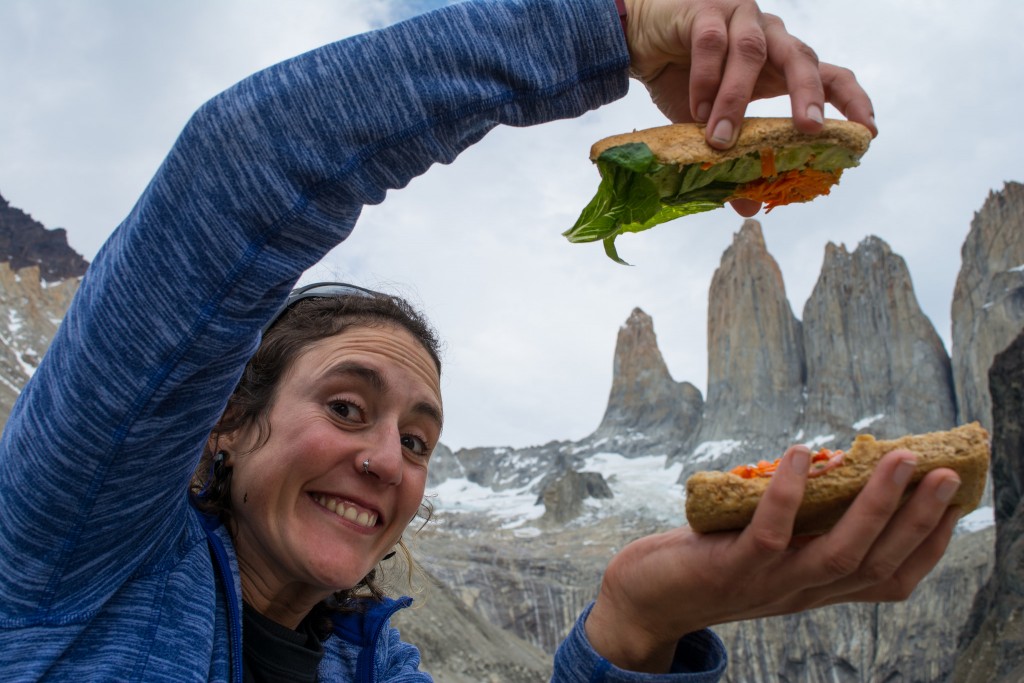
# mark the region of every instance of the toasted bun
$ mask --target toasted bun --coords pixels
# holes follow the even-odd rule
[[[607,149],[629,143],[645,142],[660,162],[668,164],[717,163],[740,157],[767,147],[777,150],[795,146],[816,143],[827,143],[847,147],[859,158],[867,150],[871,139],[870,131],[861,124],[844,120],[826,119],[821,133],[807,134],[797,131],[791,118],[745,118],[735,147],[723,151],[714,149],[705,142],[705,124],[676,124],[652,128],[611,136],[598,141],[591,148],[590,159],[595,160]]]
[[[977,508],[982,496],[989,466],[989,433],[975,422],[948,431],[906,436],[895,440],[879,441],[869,435],[859,435],[847,453],[842,465],[821,476],[809,479],[794,527],[795,535],[823,533],[835,525],[867,482],[877,464],[884,455],[896,449],[907,449],[918,455],[918,463],[908,491],[929,472],[938,468],[951,468],[959,474],[962,483],[950,505],[959,507],[965,513]],[[701,533],[741,529],[751,522],[756,507],[772,479],[768,478],[747,479],[727,472],[697,472],[687,480],[686,515],[691,528]]]

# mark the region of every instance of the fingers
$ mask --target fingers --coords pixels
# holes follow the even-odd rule
[[[710,146],[720,149],[730,148],[735,143],[747,104],[751,100],[755,87],[768,58],[768,39],[762,27],[762,16],[756,5],[746,4],[736,8],[728,19],[728,58],[721,73],[721,80],[709,115],[706,140]],[[699,94],[694,101],[702,103]]]
[[[895,451],[884,456],[867,485],[832,531],[800,550],[802,567],[798,571],[808,585],[820,584],[823,594],[844,594],[875,586],[875,590],[902,592],[914,586],[940,557],[948,540],[945,527],[948,504],[959,486],[959,480],[952,470],[936,470],[928,474],[916,487],[906,504],[900,507],[907,487],[913,476],[916,457],[908,451]],[[937,528],[942,532],[933,537]]]
[[[950,470],[937,470],[928,474],[918,485],[909,500],[894,516],[862,562],[858,570],[835,587],[842,590],[841,600],[848,601],[852,599],[879,601],[903,600],[909,597],[914,588],[934,567],[941,558],[951,538],[960,514],[958,509],[947,507],[961,484],[957,474]]]
[[[824,119],[825,94],[816,53],[807,45],[798,39],[788,34],[781,19],[772,15],[765,15],[765,31],[767,39],[769,61],[782,71],[790,96],[794,126],[803,133],[815,133],[821,130]]]
[[[871,101],[850,70],[827,64],[820,64],[814,50],[788,32],[780,18],[761,12],[754,0],[707,0],[697,3],[681,3],[676,0],[628,0],[630,21],[627,32],[633,75],[646,84],[656,105],[674,122],[695,121],[707,124],[705,140],[713,148],[724,149],[734,146],[749,101],[789,94],[796,128],[810,134],[821,129],[826,102],[834,104],[847,118],[862,123],[877,135]]]
[[[708,121],[717,95],[729,46],[728,28],[724,15],[716,13],[712,15],[701,14],[694,20],[689,81],[689,98],[693,120],[702,123]]]
[[[780,554],[789,548],[795,519],[802,500],[810,464],[810,451],[804,446],[792,446],[785,454],[756,510],[750,525],[742,532],[739,540],[742,556],[739,563],[751,566],[757,566],[767,559]]]
[[[878,132],[870,99],[851,71],[831,64],[821,64],[814,50],[802,41],[788,33],[781,19],[773,15],[761,14],[756,6],[742,5],[733,12],[727,23],[718,16],[705,17],[694,22],[693,65],[691,69],[690,100],[694,120],[708,122],[706,141],[713,147],[725,149],[734,145],[748,103],[755,97],[768,97],[789,93],[795,128],[806,133],[816,133],[823,127],[825,102],[832,103],[846,118],[866,125],[875,137]],[[722,44],[727,45],[727,52],[722,52]]]
[[[820,67],[820,73],[827,101],[837,108],[847,119],[861,123],[870,129],[873,136],[877,136],[878,130],[875,122],[873,106],[869,97],[860,85],[852,71],[835,65],[822,63]]]

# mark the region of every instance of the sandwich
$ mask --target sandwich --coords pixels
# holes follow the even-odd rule
[[[722,152],[705,143],[705,126],[701,124],[674,124],[617,135],[600,140],[592,146],[590,157],[596,164],[602,179],[597,192],[571,229],[562,234],[572,242],[603,241],[607,256],[622,264],[613,241],[625,232],[640,232],[675,218],[719,208],[736,199],[747,199],[764,204],[766,212],[785,204],[807,201],[830,192],[844,170],[858,165],[872,138],[869,129],[858,123],[828,118],[819,134],[800,133],[789,118],[746,118],[734,147]]]
[[[976,422],[950,430],[902,437],[894,440],[876,440],[872,435],[858,435],[848,451],[820,451],[814,454],[804,495],[794,526],[794,535],[823,534],[835,525],[866,484],[877,464],[885,454],[897,449],[906,449],[918,455],[917,467],[908,487],[908,494],[927,473],[938,468],[951,468],[959,474],[961,485],[950,505],[958,507],[965,513],[977,508],[984,492],[990,457],[989,433]],[[774,461],[741,466],[729,472],[709,471],[695,473],[686,481],[686,516],[691,528],[702,533],[739,530],[748,525],[778,463]]]

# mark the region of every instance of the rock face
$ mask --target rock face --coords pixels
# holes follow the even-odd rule
[[[994,492],[996,527],[995,564],[989,583],[977,595],[968,625],[961,635],[957,665],[951,680],[957,683],[1017,683],[1024,680],[1024,558],[1024,401],[1024,331],[1011,345],[995,357],[989,375],[992,405],[992,473]]]
[[[424,577],[426,585],[413,607],[399,612],[392,621],[407,642],[416,643],[422,655],[422,670],[430,672],[436,681],[446,683],[539,683],[549,680],[552,668],[550,656],[531,644],[494,625],[468,604],[449,586],[428,574]],[[399,588],[394,593],[405,594],[407,590]]]
[[[950,360],[938,334],[918,304],[904,259],[892,253],[888,245],[876,237],[867,237],[851,255],[844,247],[828,243],[821,274],[803,310],[803,324],[807,371],[806,405],[801,426],[804,436],[833,434],[838,444],[849,442],[857,430],[887,437],[946,429],[955,425],[955,409]]]
[[[802,329],[788,302],[780,269],[767,251],[759,223],[747,219],[725,253],[711,283],[709,295],[708,341],[709,357],[706,405],[698,442],[730,440],[781,447],[788,442],[800,413],[805,375]],[[752,454],[756,449],[735,449],[736,456]]]
[[[88,265],[86,261],[68,246],[64,229],[49,230],[19,209],[13,207],[0,195],[0,310],[4,311],[0,319],[0,430],[5,423],[15,400],[22,387],[35,371],[48,347]]]
[[[562,524],[576,518],[583,510],[584,501],[589,498],[600,499],[612,498],[613,494],[601,473],[569,471],[548,484],[543,490],[538,502],[543,504],[545,509],[541,522],[547,524]]]
[[[5,424],[16,397],[40,363],[79,284],[78,277],[51,284],[43,282],[38,266],[30,266],[14,272],[7,263],[0,263],[0,328],[0,429]]]
[[[637,307],[618,332],[613,369],[613,380],[606,411],[592,439],[607,439],[608,447],[629,453],[634,434],[643,434],[646,448],[652,441],[669,440],[680,441],[692,436],[701,418],[703,399],[699,390],[689,382],[676,382],[671,376],[658,347],[652,318]]]
[[[21,210],[10,206],[7,200],[0,196],[0,261],[9,262],[12,270],[16,271],[31,266],[37,267],[43,280],[52,283],[82,276],[88,265],[87,261],[67,245],[66,232],[63,228],[49,230]]]
[[[974,215],[969,233],[962,248],[962,266],[956,284],[952,308],[953,363],[960,422],[978,420],[989,429],[992,425],[991,408],[988,387],[988,371],[995,355],[1012,341],[1024,326],[1024,187],[1021,183],[1007,182],[1001,192],[991,192],[981,210]]]

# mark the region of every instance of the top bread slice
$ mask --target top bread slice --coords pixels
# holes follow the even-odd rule
[[[728,150],[718,150],[705,143],[705,124],[673,124],[610,136],[596,142],[591,148],[590,157],[594,161],[607,149],[625,144],[641,142],[646,143],[658,161],[667,164],[719,163],[744,156],[769,147],[775,150],[810,144],[840,145],[849,149],[859,158],[867,150],[871,140],[871,132],[862,124],[844,120],[826,119],[822,130],[815,134],[802,133],[795,128],[791,118],[751,118],[745,118],[736,144]]]
[[[809,479],[793,531],[798,535],[823,533],[836,524],[867,482],[877,464],[885,454],[898,449],[907,449],[918,455],[918,462],[908,492],[929,472],[938,468],[951,468],[959,474],[962,483],[950,505],[958,507],[965,513],[977,508],[983,494],[989,465],[989,433],[976,422],[947,431],[905,436],[894,440],[880,441],[869,435],[859,435],[847,452],[842,465],[821,476]],[[697,472],[687,480],[686,515],[691,528],[702,533],[741,529],[750,523],[757,505],[772,479],[765,477],[748,479],[726,472]]]

